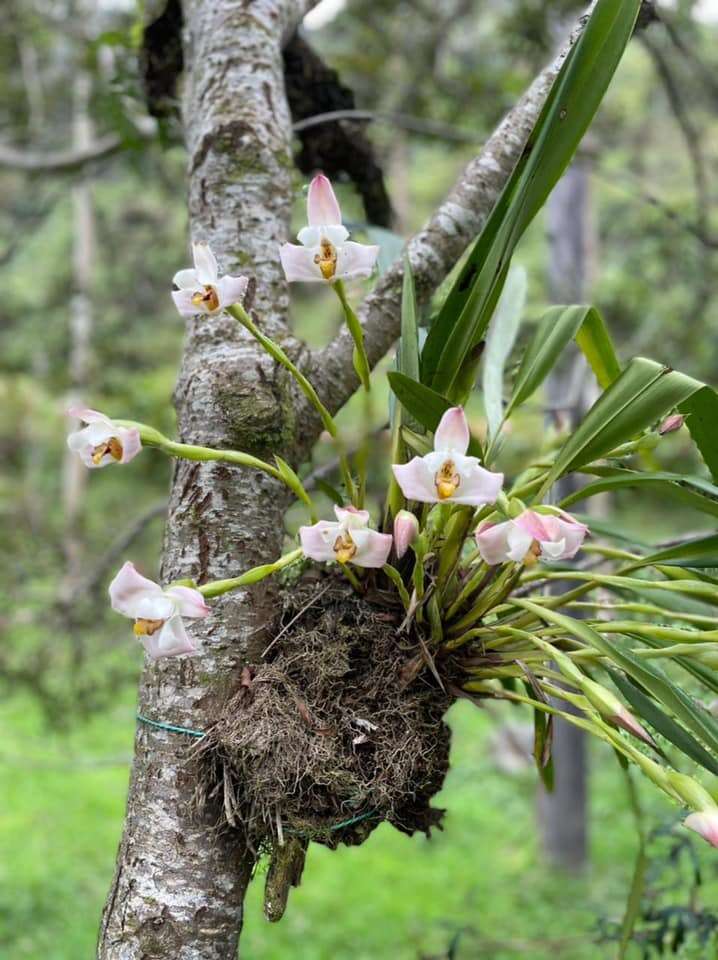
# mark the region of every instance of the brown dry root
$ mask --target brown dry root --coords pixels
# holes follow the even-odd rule
[[[273,846],[273,872],[287,872],[298,883],[305,844],[311,839],[331,847],[361,843],[383,819],[405,833],[426,832],[439,824],[443,813],[429,804],[442,785],[448,765],[450,732],[442,718],[452,700],[425,669],[406,686],[407,665],[417,659],[417,639],[396,632],[403,612],[382,602],[382,594],[358,598],[345,583],[327,577],[298,583],[288,593],[277,630],[278,637],[263,663],[243,668],[238,690],[199,746],[204,795],[220,800],[227,824],[241,828],[250,846],[258,851]],[[273,892],[272,901],[281,900],[282,893]]]

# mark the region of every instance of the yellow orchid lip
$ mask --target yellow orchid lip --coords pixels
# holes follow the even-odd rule
[[[314,261],[319,267],[323,277],[326,280],[332,279],[336,275],[337,257],[337,251],[333,244],[323,237],[320,244],[320,253],[315,254]]]
[[[151,636],[162,628],[165,622],[163,619],[153,619],[139,618],[136,619],[133,627],[133,631],[136,636]]]
[[[341,563],[347,563],[356,555],[357,547],[349,533],[345,533],[337,537],[334,543],[333,548],[337,561]]]
[[[96,466],[101,462],[105,455],[109,454],[115,461],[121,461],[123,454],[123,448],[121,442],[115,437],[110,437],[109,439],[93,448],[91,456],[92,461]]]
[[[203,306],[210,312],[217,310],[220,304],[218,292],[212,285],[206,284],[203,291],[198,291],[192,295],[192,303],[196,306]]]
[[[435,485],[439,499],[442,500],[448,499],[454,495],[460,484],[460,476],[456,469],[455,464],[452,460],[446,460],[436,474],[435,479]]]

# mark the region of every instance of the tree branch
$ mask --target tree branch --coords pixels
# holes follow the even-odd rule
[[[93,163],[106,159],[127,148],[130,144],[113,133],[102,137],[85,149],[79,150],[68,149],[49,152],[19,149],[0,143],[0,168],[11,169],[29,173],[73,173]],[[149,141],[153,137],[137,131],[138,135]]]
[[[580,35],[587,18],[582,16],[567,43],[552,63],[543,70],[495,130],[478,156],[466,167],[446,199],[425,225],[408,243],[408,253],[415,279],[418,299],[425,302],[453,267],[467,245],[482,228],[513,168],[538,117],[550,88],[568,53]],[[359,315],[364,331],[367,353],[372,367],[383,357],[399,335],[402,264],[399,259],[383,276],[361,306]],[[344,325],[336,338],[325,348],[313,355],[314,379],[327,406],[333,410],[339,409],[359,386],[352,364],[353,339]]]

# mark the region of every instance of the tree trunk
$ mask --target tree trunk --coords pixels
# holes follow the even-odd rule
[[[185,4],[185,84],[183,109],[189,164],[189,205],[192,237],[209,241],[227,272],[246,272],[257,279],[256,307],[264,331],[285,342],[286,292],[276,248],[286,238],[291,197],[290,121],[283,85],[280,44],[286,14],[281,0],[195,0]],[[214,835],[206,823],[198,823],[190,808],[193,780],[187,765],[192,738],[139,723],[127,814],[114,881],[103,917],[98,954],[104,960],[137,960],[148,957],[170,960],[229,960],[236,956],[244,895],[254,862],[232,836]],[[286,379],[230,316],[189,320],[184,355],[174,399],[182,441],[237,448],[265,457],[276,451],[292,456],[288,446],[294,431]],[[268,476],[219,464],[180,462],[175,466],[161,574],[162,582],[189,577],[200,583],[240,572],[280,554],[284,491]],[[271,619],[273,584],[269,581],[213,602],[213,615],[192,625],[205,651],[197,658],[146,663],[140,685],[140,714],[152,719],[203,730],[211,721],[253,648],[265,645],[255,629]]]
[[[555,773],[554,789],[549,793],[540,785],[538,797],[538,814],[544,851],[548,859],[556,865],[571,870],[580,870],[586,865],[588,840],[587,821],[587,759],[585,734],[576,727],[556,716],[554,723],[552,755]],[[568,304],[583,302],[590,282],[593,239],[589,197],[589,172],[586,160],[578,160],[569,168],[552,192],[547,207],[550,254],[549,267],[549,295],[554,303]],[[576,350],[571,350],[547,379],[546,397],[549,408],[548,420],[574,428],[589,405],[586,391],[591,380],[584,357]],[[567,477],[557,482],[554,489],[556,500],[568,495],[575,486],[575,477]],[[572,706],[561,701],[561,708],[577,713]],[[566,584],[556,584],[556,592],[564,591]]]

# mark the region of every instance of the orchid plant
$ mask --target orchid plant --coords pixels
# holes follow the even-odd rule
[[[334,419],[307,377],[243,306],[247,278],[220,276],[216,260],[206,243],[193,245],[195,269],[175,274],[174,300],[180,314],[228,311],[292,377],[336,445],[335,519],[325,519],[302,481],[302,465],[262,461],[246,453],[178,443],[146,425],[79,410],[87,425],[67,441],[89,467],[128,463],[144,446],[192,460],[222,460],[244,469],[261,470],[288,487],[308,513],[292,549],[275,561],[217,583],[155,585],[126,563],[109,588],[113,609],[134,620],[134,631],[153,657],[197,654],[183,619],[213,615],[206,600],[297,565],[330,564],[362,596],[388,592],[401,610],[401,631],[416,639],[414,674],[426,669],[455,695],[475,701],[504,700],[531,708],[535,727],[534,755],[540,776],[550,784],[552,718],[560,717],[609,745],[626,768],[636,768],[671,800],[687,810],[684,825],[718,847],[718,724],[709,703],[717,693],[718,534],[690,536],[659,545],[640,541],[611,524],[568,512],[598,494],[636,488],[679,502],[708,517],[718,517],[718,488],[710,478],[652,469],[650,454],[669,432],[689,433],[713,478],[718,472],[718,447],[714,433],[718,396],[709,386],[642,357],[621,365],[602,317],[592,306],[550,307],[520,352],[512,378],[502,374],[520,318],[506,322],[506,300],[513,281],[507,267],[517,242],[568,162],[578,141],[595,109],[633,27],[637,4],[623,4],[611,22],[602,17],[609,0],[601,0],[560,74],[526,153],[436,311],[420,350],[419,314],[409,258],[404,262],[400,344],[389,380],[395,398],[391,414],[392,470],[386,479],[386,499],[373,524],[365,502],[365,462],[350,458]],[[285,244],[278,252],[287,280],[325,283],[336,291],[355,345],[354,366],[365,391],[371,389],[361,327],[342,281],[371,274],[379,248],[350,241],[332,185],[320,174],[308,186],[308,225],[299,232],[300,246]],[[522,467],[509,471],[511,439],[505,426],[537,392],[562,353],[575,342],[602,392],[572,432],[545,432]],[[488,424],[467,415],[481,362],[493,375],[484,378],[483,409],[492,411]],[[572,473],[583,483],[561,499],[555,496],[557,482]],[[568,89],[581,108],[566,117],[561,105]],[[600,42],[604,51],[597,67],[589,51]]]

